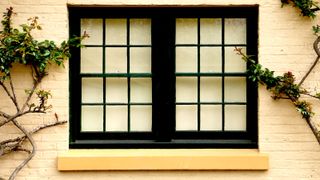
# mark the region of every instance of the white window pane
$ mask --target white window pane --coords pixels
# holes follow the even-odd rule
[[[92,48],[87,47],[85,48],[81,48],[81,73],[102,73],[102,49],[100,48]]]
[[[226,47],[225,50],[225,72],[246,72],[246,62],[241,58],[243,57],[239,55],[233,50],[236,48],[232,47]],[[243,48],[244,51],[242,52],[246,53],[246,48]]]
[[[133,73],[150,73],[151,71],[151,48],[131,48],[130,51],[130,72]]]
[[[176,108],[176,129],[177,131],[190,130],[197,130],[197,106],[193,105],[177,105]]]
[[[246,129],[246,106],[244,105],[226,105],[225,108],[225,130],[233,131],[236,130],[245,131]]]
[[[235,18],[231,18],[229,19],[225,19],[225,44],[246,44],[246,19]]]
[[[127,48],[123,48],[119,47],[121,48],[106,48],[106,69],[107,73],[126,73],[127,71]]]
[[[197,72],[197,48],[193,47],[177,47],[176,50],[176,72]]]
[[[221,44],[221,42],[222,36],[221,38],[222,32],[222,28],[221,23],[222,23],[221,19],[217,18],[201,18],[200,21],[200,40],[201,44]]]
[[[106,81],[106,102],[109,103],[127,103],[128,101],[127,83],[127,79],[125,78],[107,78]]]
[[[221,78],[213,77],[201,77],[200,80],[200,98],[201,102],[221,102],[222,100],[222,89],[221,85],[222,83]]]
[[[103,106],[82,106],[81,111],[81,131],[103,131]]]
[[[102,45],[102,39],[103,30],[102,25],[103,27],[102,19],[81,19],[81,31],[82,35],[85,31],[90,36],[89,38],[85,38],[82,42],[82,44],[87,45]]]
[[[177,77],[176,80],[176,102],[197,102],[197,78],[191,77]]]
[[[103,100],[103,82],[102,78],[83,78],[82,81],[82,102],[85,103],[101,103]]]
[[[128,113],[127,106],[107,106],[106,109],[106,131],[127,131],[128,129]]]
[[[152,106],[131,106],[130,117],[131,117],[130,121],[131,119],[130,125],[131,131],[145,131],[150,132],[152,128]]]
[[[222,70],[222,52],[220,47],[201,47],[200,50],[200,71],[203,72],[221,72]]]
[[[209,130],[222,130],[222,106],[220,105],[201,105],[201,119],[200,130],[204,131]]]
[[[246,78],[242,77],[226,77],[225,80],[225,101],[228,102],[246,102]]]
[[[176,19],[176,44],[196,44],[198,40],[197,39],[197,19],[193,18],[180,18]]]
[[[151,78],[132,78],[131,81],[131,102],[132,102],[139,103],[137,102],[144,103],[151,103],[152,101],[152,85]]]
[[[151,45],[151,20],[149,19],[130,19],[130,44],[137,45],[135,44],[144,45]]]
[[[126,19],[106,19],[106,44],[111,45],[117,44],[118,45],[123,45],[127,44],[127,27],[126,23],[127,23]]]

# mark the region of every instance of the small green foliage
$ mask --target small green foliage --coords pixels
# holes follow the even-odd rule
[[[49,64],[56,64],[60,66],[63,65],[64,60],[65,60],[71,56],[69,48],[73,46],[77,47],[80,46],[81,39],[87,37],[86,33],[83,37],[74,37],[67,41],[63,41],[59,46],[55,44],[55,42],[47,40],[42,41],[38,41],[33,38],[31,33],[35,30],[40,30],[42,29],[38,22],[38,17],[29,18],[27,24],[20,25],[23,30],[16,29],[11,26],[11,19],[14,14],[12,8],[8,8],[7,11],[3,15],[3,20],[1,21],[3,29],[0,33],[0,76],[9,76],[13,63],[18,63],[32,66],[36,79],[44,77]]]
[[[320,26],[318,25],[314,26],[313,25],[312,29],[314,33],[314,35],[319,36],[320,30]]]
[[[280,81],[281,77],[279,76],[274,76],[274,71],[272,71],[267,68],[263,68],[261,64],[256,63],[252,56],[248,56],[242,52],[242,48],[235,48],[236,53],[241,56],[244,61],[248,63],[249,66],[247,71],[248,75],[248,77],[251,81],[260,83],[266,86],[268,90],[270,90],[277,86]]]
[[[242,56],[242,59],[248,63],[248,68],[247,73],[250,80],[266,86],[266,89],[272,93],[273,99],[283,99],[283,98],[291,100],[304,119],[308,120],[313,114],[311,106],[309,102],[299,100],[302,94],[307,94],[307,91],[299,86],[299,85],[295,83],[295,78],[292,72],[287,72],[280,76],[275,76],[273,71],[272,71],[267,68],[263,68],[261,64],[255,62],[252,56],[248,56],[243,53],[241,48],[234,48],[238,55]],[[315,95],[320,97],[320,94]]]
[[[47,102],[50,96],[51,98],[52,96],[50,92],[51,91],[42,90],[38,90],[34,92],[36,93],[34,94],[36,94],[39,101],[38,106],[34,106],[34,107],[33,111],[38,112],[45,112],[53,107],[51,106],[53,105],[47,105]]]
[[[0,82],[2,83],[11,78],[11,70],[14,63],[20,63],[31,67],[33,79],[34,79],[34,85],[33,89],[25,90],[25,92],[30,98],[34,93],[39,101],[37,104],[27,104],[30,111],[37,112],[44,112],[52,107],[51,105],[47,105],[47,101],[51,95],[49,91],[35,89],[36,87],[41,81],[43,77],[47,75],[47,69],[49,64],[55,64],[59,66],[63,66],[64,61],[71,56],[70,51],[70,47],[81,47],[81,41],[88,36],[86,33],[80,37],[73,37],[67,41],[63,41],[59,46],[54,43],[56,42],[48,40],[40,41],[33,38],[32,33],[35,30],[40,30],[42,29],[38,22],[39,17],[33,17],[28,19],[28,23],[20,25],[22,30],[20,30],[11,26],[12,16],[15,14],[11,6],[3,15],[3,19],[1,22],[3,29],[0,33]],[[15,100],[15,97],[11,97]]]
[[[316,2],[313,0],[281,0],[282,6],[283,7],[285,5],[292,4],[293,7],[296,7],[300,9],[302,15],[305,16],[313,18],[317,17],[316,16],[315,12],[319,10],[320,10],[318,6],[318,2]]]
[[[278,76],[278,80],[276,84],[271,90],[272,94],[273,92],[273,97],[274,99],[278,99],[284,96],[286,96],[291,99],[294,100],[295,100],[299,99],[301,90],[300,91],[300,87],[296,84],[295,83],[295,79],[294,75],[290,72],[286,72],[288,73],[284,73],[283,76]]]
[[[294,101],[294,105],[296,106],[298,112],[300,112],[300,113],[304,119],[305,119],[309,120],[314,113],[313,114],[311,104],[306,101],[296,101],[295,103]]]

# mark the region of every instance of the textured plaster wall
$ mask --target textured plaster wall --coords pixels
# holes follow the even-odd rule
[[[241,180],[255,179],[264,180],[279,179],[283,180],[304,179],[320,179],[320,147],[307,124],[295,110],[291,104],[284,100],[276,102],[271,99],[269,94],[261,87],[259,93],[259,148],[261,152],[268,153],[270,157],[270,169],[266,171],[133,171],[72,172],[64,173],[56,171],[56,159],[59,152],[67,151],[69,130],[67,125],[60,126],[45,130],[35,136],[38,146],[38,151],[35,157],[19,175],[18,179],[73,179],[83,180],[88,179],[106,179],[121,180],[128,179],[155,180],[206,179]],[[265,66],[273,69],[278,73],[292,71],[299,80],[315,58],[315,54],[312,49],[313,37],[310,27],[319,20],[312,20],[298,16],[298,11],[290,7],[281,8],[280,0],[161,0],[25,0],[0,0],[0,11],[4,12],[7,7],[12,6],[18,14],[14,19],[15,24],[25,23],[26,19],[31,16],[38,16],[44,29],[35,35],[40,39],[51,39],[59,42],[68,37],[68,19],[67,4],[74,5],[245,5],[260,4],[259,23],[259,61]],[[53,111],[59,114],[60,119],[68,119],[68,64],[63,70],[56,67],[50,67],[50,74],[41,86],[51,90],[53,97],[50,101],[54,107]],[[17,153],[0,158],[0,177],[7,177],[16,165],[26,157],[23,153]],[[28,78],[24,75],[25,71],[22,67],[16,67],[15,74],[16,86],[19,90],[20,97],[23,97],[24,91],[28,84]],[[31,128],[38,123],[53,120],[53,113],[43,116],[29,116],[21,122]],[[320,85],[320,65],[315,70],[306,81],[305,86],[310,90]],[[1,88],[0,90],[0,103],[1,109],[12,110],[12,106]],[[1,127],[0,132],[0,139],[17,133],[17,129]],[[318,113],[314,118],[320,119],[319,103],[314,102],[314,108]]]

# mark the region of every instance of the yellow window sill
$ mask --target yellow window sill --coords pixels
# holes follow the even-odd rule
[[[260,153],[257,149],[120,149],[89,150],[72,150],[59,154],[58,159],[58,171],[93,170],[267,170],[269,166],[269,159],[267,154]]]

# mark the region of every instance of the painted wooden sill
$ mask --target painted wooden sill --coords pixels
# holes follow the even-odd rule
[[[260,153],[257,149],[120,149],[106,149],[102,150],[72,150],[62,153],[58,156],[58,171],[77,171],[81,170],[85,171],[94,170],[267,170],[269,166],[269,159],[267,154]]]

